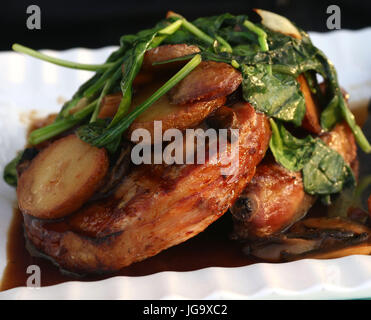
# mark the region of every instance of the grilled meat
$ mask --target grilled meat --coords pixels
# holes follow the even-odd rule
[[[231,175],[222,175],[223,161],[228,152],[221,153],[217,162],[213,164],[211,159],[217,155],[207,157],[205,164],[185,165],[141,165],[132,168],[119,185],[113,195],[103,201],[90,202],[73,214],[58,221],[40,220],[25,214],[24,218],[26,234],[35,246],[63,267],[70,270],[88,272],[113,271],[156,254],[161,251],[184,241],[204,230],[207,226],[225,213],[254,175],[256,166],[265,155],[270,136],[270,128],[266,116],[257,113],[247,102],[233,107],[238,122],[239,138],[231,147],[239,147],[238,159],[231,159]]]
[[[292,172],[278,164],[271,157],[267,157],[258,167],[254,177],[231,209],[234,220],[234,231],[236,237],[242,239],[260,237],[266,237],[283,231],[296,221],[303,217],[314,203],[317,198],[304,192],[302,177],[300,172]],[[355,140],[349,128],[346,124],[342,123],[336,126],[331,132],[323,134],[321,138],[327,145],[341,154],[345,160],[354,170],[357,165]]]

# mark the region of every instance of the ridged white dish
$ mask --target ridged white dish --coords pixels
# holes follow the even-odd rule
[[[371,297],[371,256],[351,256],[332,260],[304,260],[280,264],[261,263],[239,268],[209,268],[191,272],[165,272],[143,277],[114,277],[107,280],[92,282],[69,282],[53,286],[36,289],[23,287],[13,289],[0,293],[0,299],[166,299],[170,298],[213,299],[323,299],[334,298],[338,299]],[[31,110],[37,110],[38,115],[59,110],[63,99],[68,99],[82,82],[89,77],[89,72],[73,70],[62,68],[11,52],[2,52],[0,56],[0,166],[1,173],[6,164],[25,143],[25,130]],[[340,84],[350,93],[352,106],[371,98],[371,27],[358,31],[337,31],[323,34],[315,33],[311,34],[314,43],[326,53],[334,63],[338,71]],[[15,200],[15,190],[9,187],[0,178],[0,277],[6,265],[6,248],[7,234],[12,214],[12,206]],[[46,52],[63,58],[88,63],[96,63],[103,62],[113,47],[95,50],[73,49],[61,52]]]

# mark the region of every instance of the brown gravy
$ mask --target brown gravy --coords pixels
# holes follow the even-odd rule
[[[203,232],[188,241],[166,250],[153,257],[129,266],[114,274],[104,275],[87,276],[79,278],[61,272],[59,268],[49,261],[39,257],[33,257],[26,248],[23,230],[23,218],[19,210],[14,210],[12,222],[8,233],[7,254],[7,264],[1,284],[0,291],[2,291],[21,286],[25,286],[29,275],[26,272],[27,267],[31,265],[36,265],[40,267],[41,273],[41,286],[47,286],[62,283],[68,281],[91,281],[100,280],[120,275],[123,276],[141,276],[148,275],[163,271],[191,271],[208,267],[234,267],[245,266],[255,262],[252,258],[247,256],[242,253],[242,244],[228,238],[232,230],[232,222],[230,214],[227,213]]]

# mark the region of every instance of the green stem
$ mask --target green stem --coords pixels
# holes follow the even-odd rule
[[[183,22],[181,19],[180,19],[162,29],[157,32],[158,36],[155,37],[152,41],[150,48],[154,48],[160,45],[167,37],[167,36],[171,35],[177,31],[181,26]]]
[[[267,36],[266,32],[262,29],[258,27],[253,23],[247,20],[245,20],[243,24],[247,28],[258,36],[258,40],[262,51],[268,51],[269,49],[267,41]]]
[[[197,54],[178,72],[161,87],[150,97],[146,101],[141,104],[125,118],[117,124],[111,128],[110,128],[94,142],[94,145],[98,147],[103,147],[115,140],[118,137],[126,130],[137,117],[165,94],[178,83],[190,73],[193,69],[197,67],[202,60],[201,56]]]
[[[106,82],[96,104],[95,108],[90,121],[91,123],[96,121],[97,118],[100,110],[100,106],[103,99],[109,92],[116,82],[120,77],[122,73],[121,66],[121,64],[119,67],[108,81]]]
[[[76,69],[92,71],[98,71],[106,69],[111,67],[113,63],[97,64],[83,64],[69,61],[49,56],[37,51],[19,44],[13,44],[12,49],[17,52],[23,53],[42,60],[61,66]]]
[[[170,17],[171,18],[173,18],[178,19],[182,21],[182,26],[191,33],[197,37],[204,41],[210,45],[213,45],[214,41],[214,39],[198,28],[194,25],[188,21],[182,16],[174,13],[172,13]]]
[[[93,96],[98,90],[102,88],[102,87],[106,81],[114,72],[119,66],[121,69],[122,62],[123,64],[123,59],[121,58],[114,62],[114,63],[111,68],[107,69],[97,81],[83,92],[83,96],[88,98],[89,97]]]
[[[267,35],[265,31],[257,26],[253,23],[247,20],[245,20],[243,24],[243,25],[258,36],[258,42],[262,51],[265,52],[269,51],[269,48],[267,40]],[[268,66],[268,71],[271,75],[272,71],[272,68],[269,64]]]
[[[160,45],[163,40],[169,35],[173,34],[179,29],[183,22],[182,20],[178,20],[164,28],[158,31],[153,37],[149,44],[148,42],[139,43],[133,50],[135,54],[135,58],[131,57],[131,64],[129,56],[129,64],[124,66],[128,68],[125,72],[121,81],[121,89],[123,96],[121,100],[117,111],[109,126],[112,127],[120,121],[127,113],[129,109],[131,103],[132,97],[132,84],[142,65],[144,57],[145,52],[149,49],[154,48]],[[93,117],[92,121],[96,120]]]
[[[366,153],[371,153],[371,146],[361,129],[357,124],[354,116],[347,106],[341,93],[339,95],[339,102],[341,111],[344,118],[352,130],[356,140],[361,149]]]
[[[225,52],[232,53],[233,51],[233,50],[230,44],[225,40],[221,37],[217,35],[216,34],[216,39],[219,43],[221,46],[220,50],[221,52]]]
[[[57,121],[47,126],[35,130],[30,133],[29,138],[29,143],[32,145],[36,145],[49,139],[54,137],[59,134],[73,127],[83,120],[94,110],[97,100],[95,100],[83,109],[68,117]]]

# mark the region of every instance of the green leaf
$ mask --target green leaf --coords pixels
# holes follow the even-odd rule
[[[314,150],[315,141],[310,135],[303,139],[299,139],[290,134],[281,123],[276,124],[276,122],[271,119],[270,120],[272,131],[272,136],[270,142],[270,148],[277,162],[286,168],[291,171],[298,171],[302,170],[305,164],[311,156]]]
[[[3,174],[3,178],[4,180],[8,185],[16,187],[17,185],[17,170],[16,168],[23,155],[23,151],[21,152],[19,152],[16,157],[5,166]]]
[[[343,157],[338,153],[330,148],[323,142],[319,139],[316,139],[315,147],[311,157],[304,166],[303,171],[303,178],[304,188],[307,193],[314,195],[324,195],[337,193],[343,190],[345,186],[355,185],[355,179],[351,169],[346,163]]]
[[[319,195],[324,196],[340,192],[343,188],[355,185],[355,179],[352,171],[341,155],[326,145],[322,140],[308,136],[303,139],[299,139],[290,134],[284,127],[282,123],[277,123],[271,119],[272,135],[270,142],[270,147],[276,161],[289,170],[294,171],[302,171],[304,188],[305,192],[312,195]]]
[[[242,68],[243,79],[242,86],[244,99],[252,104],[256,110],[260,111],[274,118],[284,121],[293,123],[297,126],[301,125],[305,112],[305,101],[298,83],[295,78],[289,75],[279,74],[275,73],[271,74],[267,73],[264,65],[249,66],[243,65]]]
[[[96,122],[79,128],[77,132],[78,136],[83,140],[95,146],[110,148],[111,150],[118,146],[119,142],[123,133],[139,115],[151,106],[151,105],[165,94],[191,72],[201,61],[201,55],[195,55],[188,63],[171,78],[145,101],[134,110],[115,125],[111,127],[104,127],[104,122]]]

